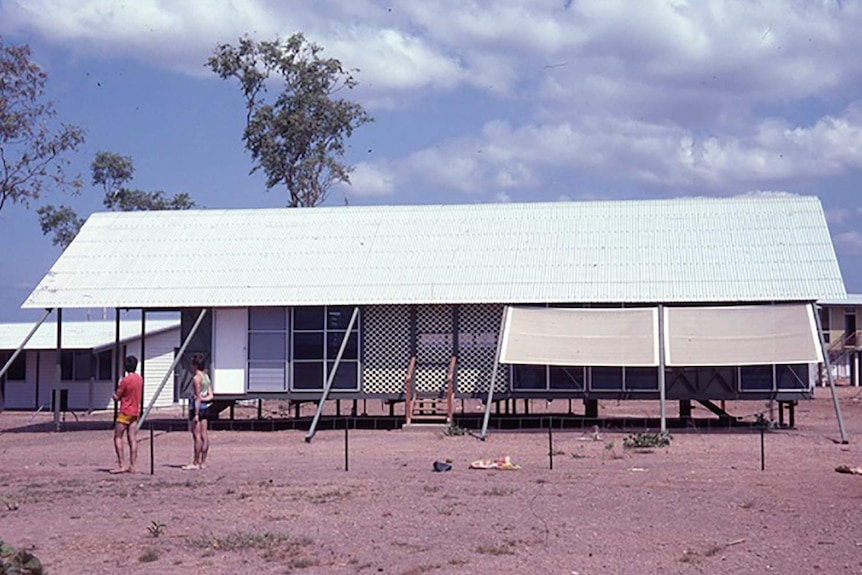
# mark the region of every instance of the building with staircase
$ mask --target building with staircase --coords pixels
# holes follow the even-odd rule
[[[728,198],[684,198],[663,200],[407,206],[358,206],[304,209],[207,210],[94,214],[26,301],[24,308],[57,309],[95,306],[148,312],[176,310],[182,315],[181,351],[209,357],[215,392],[225,402],[251,398],[284,398],[294,402],[378,398],[404,407],[405,420],[428,415],[451,417],[455,399],[480,398],[486,407],[515,398],[582,399],[586,415],[595,415],[599,398],[645,399],[686,403],[736,399],[792,401],[811,396],[822,356],[814,303],[847,297],[820,201],[814,197],[765,195]]]

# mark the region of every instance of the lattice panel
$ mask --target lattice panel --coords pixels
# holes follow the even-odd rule
[[[403,393],[405,379],[410,358],[410,313],[409,306],[403,305],[364,306],[362,320],[362,345],[363,355],[362,359],[363,369],[362,373],[363,391],[370,394],[379,393]]]
[[[472,304],[459,306],[458,360],[457,383],[456,392],[461,393],[487,392],[493,370],[496,354],[497,340],[504,306],[497,304]],[[499,365],[494,388],[495,393],[508,391],[509,368],[505,365]]]
[[[453,308],[448,305],[418,305],[416,309],[417,338],[416,345],[417,361],[416,376],[416,392],[437,392],[446,390],[446,380],[449,361],[453,353]]]

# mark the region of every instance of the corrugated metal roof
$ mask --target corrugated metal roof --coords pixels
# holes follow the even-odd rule
[[[64,349],[92,349],[113,345],[116,337],[116,326],[114,321],[62,321],[62,345]],[[31,323],[9,323],[0,325],[0,350],[16,350],[35,324]],[[56,322],[46,322],[41,325],[25,347],[26,350],[41,350],[56,349]],[[148,336],[180,327],[180,320],[153,320],[147,319],[146,326]],[[126,341],[139,337],[141,332],[141,321],[121,321],[120,331],[121,341]]]
[[[24,308],[83,307],[167,307],[404,303],[681,302],[812,300],[845,297],[845,290],[820,201],[815,197],[684,198],[665,200],[505,204],[341,207],[305,209],[212,210],[94,214],[25,303]]]

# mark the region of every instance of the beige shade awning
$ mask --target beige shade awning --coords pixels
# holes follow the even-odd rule
[[[576,308],[507,307],[500,350],[500,363],[509,364],[543,365],[636,366],[659,366],[658,337],[658,309],[654,307],[644,308],[585,309]]]
[[[712,307],[665,307],[664,326],[666,366],[711,366],[821,363],[823,359],[812,306],[805,304],[767,305]]]

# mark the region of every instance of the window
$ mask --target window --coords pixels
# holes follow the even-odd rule
[[[6,381],[26,381],[26,356],[27,352],[22,350],[15,359],[5,375]],[[6,353],[0,353],[0,369],[4,366],[11,356],[13,352]]]
[[[102,381],[111,381],[114,379],[113,366],[113,355],[112,350],[106,350],[97,354],[96,357],[97,369],[96,367],[97,380]]]
[[[777,380],[777,388],[780,390],[802,390],[810,388],[809,373],[809,368],[808,364],[790,364],[788,365],[780,365],[776,366]]]
[[[627,390],[636,391],[655,391],[659,389],[658,378],[658,372],[657,368],[651,367],[625,367],[625,384]]]
[[[621,367],[593,367],[591,370],[591,377],[590,388],[594,391],[620,391],[624,388],[622,384],[623,378],[623,371]]]
[[[61,350],[61,380],[66,381],[87,381],[92,377],[95,357],[90,351],[80,350],[75,351],[69,350]]]
[[[585,371],[584,367],[567,367],[551,366],[549,369],[549,387],[553,390],[583,390],[585,386]]]
[[[773,391],[773,365],[758,365],[756,366],[744,366],[740,368],[740,391]]]
[[[248,376],[249,382],[249,388],[258,391],[284,391],[286,387],[287,335],[287,310],[282,307],[272,307],[268,308],[249,308],[248,356],[249,364]]]
[[[512,385],[514,390],[546,390],[547,366],[524,365],[512,365]]]
[[[830,315],[830,308],[826,307],[822,307],[820,310],[820,314],[821,330],[825,344],[830,342],[830,332],[831,328]]]
[[[339,367],[332,384],[332,390],[359,390],[359,329],[358,322],[354,324],[353,329],[347,334],[347,329],[354,310],[353,306],[314,306],[294,308],[291,352],[292,374],[292,389],[301,391],[322,390],[329,375],[334,368],[339,351],[346,334],[347,340]]]

